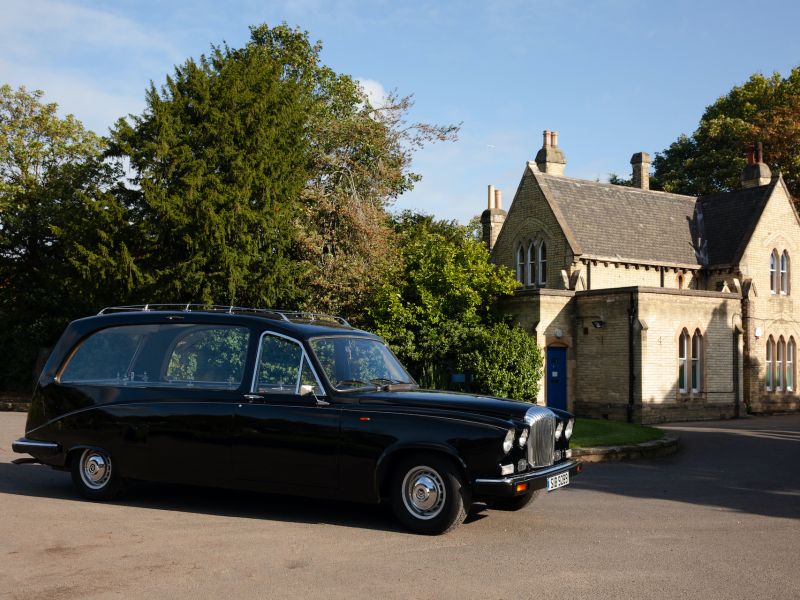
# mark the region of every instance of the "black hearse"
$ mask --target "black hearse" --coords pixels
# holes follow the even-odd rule
[[[87,499],[102,500],[116,496],[126,478],[236,488],[374,503],[389,500],[399,521],[415,532],[434,534],[447,531],[462,522],[473,499],[515,511],[529,503],[543,489],[552,490],[566,485],[580,469],[568,449],[574,419],[567,413],[513,400],[420,389],[380,337],[351,327],[343,318],[305,313],[229,307],[149,305],[111,308],[69,325],[48,359],[35,390],[24,437],[13,444],[14,452],[30,454],[36,461],[70,471],[76,487]]]

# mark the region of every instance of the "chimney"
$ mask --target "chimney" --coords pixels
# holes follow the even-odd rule
[[[742,173],[741,178],[742,188],[758,187],[771,183],[772,175],[768,165],[763,162],[763,147],[761,141],[756,144],[752,143],[747,144],[745,154],[747,158],[747,163]]]
[[[645,152],[637,152],[631,158],[630,163],[632,166],[632,182],[633,186],[641,189],[648,190],[649,188],[649,179],[650,155]]]
[[[483,240],[490,252],[493,248],[499,234],[501,230],[507,214],[501,207],[501,190],[495,190],[494,185],[488,185],[488,207],[481,215],[482,234]]]
[[[543,145],[537,154],[535,160],[538,167],[541,172],[559,176],[563,176],[566,163],[565,155],[558,147],[558,131],[545,130],[543,133]]]

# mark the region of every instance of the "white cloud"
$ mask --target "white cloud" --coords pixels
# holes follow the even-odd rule
[[[73,50],[78,51],[89,46],[105,50],[131,48],[170,53],[174,50],[163,38],[133,21],[113,13],[58,0],[6,0],[3,4],[3,18],[0,22],[0,45],[7,57],[10,53],[30,58],[47,56],[53,45],[72,46]]]
[[[357,81],[366,95],[372,107],[376,108],[380,108],[384,106],[387,96],[387,92],[381,83],[373,79],[357,78]]]

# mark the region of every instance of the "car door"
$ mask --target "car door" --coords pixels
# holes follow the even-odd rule
[[[251,393],[246,400],[237,405],[235,413],[232,458],[235,477],[243,483],[280,491],[312,492],[319,489],[333,490],[339,487],[340,409],[335,405],[328,404],[322,397],[324,392],[302,345],[298,340],[273,332],[264,332],[260,340]]]

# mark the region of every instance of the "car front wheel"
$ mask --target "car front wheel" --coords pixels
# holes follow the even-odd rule
[[[90,500],[111,500],[120,492],[122,479],[114,466],[111,456],[107,452],[96,449],[84,449],[72,460],[71,465],[72,480],[81,495]]]
[[[470,493],[455,465],[447,458],[434,455],[415,455],[402,459],[396,466],[392,482],[391,499],[392,508],[399,521],[408,529],[416,533],[436,535],[452,530],[464,521],[470,505]]]

